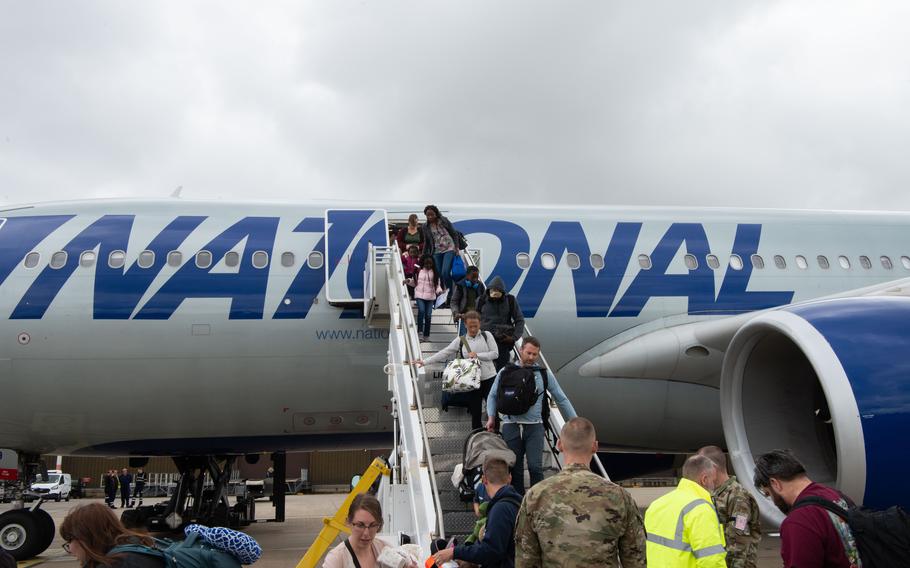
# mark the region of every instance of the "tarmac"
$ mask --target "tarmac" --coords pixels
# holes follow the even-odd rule
[[[335,513],[346,495],[340,494],[316,495],[291,495],[286,498],[286,523],[258,522],[244,531],[257,539],[263,549],[263,557],[254,565],[258,568],[292,568],[296,566],[323,526],[322,519]],[[39,557],[19,564],[19,568],[29,568],[40,565],[56,568],[79,568],[79,563],[62,549],[63,541],[58,534],[50,548]],[[779,537],[766,535],[761,544],[758,563],[759,568],[779,567],[781,563],[779,552]],[[69,510],[84,503],[104,501],[100,499],[83,499],[67,502],[51,502],[41,505],[52,517],[58,527]],[[645,508],[655,499],[673,488],[633,488],[629,490],[640,507]],[[257,504],[257,515],[263,517],[274,515],[268,500],[260,500]],[[8,510],[11,505],[0,505],[0,512]],[[145,500],[149,505],[159,500]]]

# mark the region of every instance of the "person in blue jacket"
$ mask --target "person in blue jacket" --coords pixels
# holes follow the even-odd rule
[[[479,565],[485,568],[514,568],[515,550],[514,532],[522,497],[512,486],[508,463],[500,457],[491,454],[485,461],[483,467],[482,483],[488,495],[492,495],[487,511],[487,522],[481,539],[474,544],[457,546],[441,550],[434,555],[436,565],[440,566],[444,563],[455,559]]]

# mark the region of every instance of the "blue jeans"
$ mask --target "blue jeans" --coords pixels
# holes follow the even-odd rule
[[[452,284],[452,278],[451,274],[453,261],[454,261],[455,251],[450,251],[443,253],[434,253],[433,258],[443,284],[447,291],[451,294]]]
[[[544,427],[542,423],[532,424],[525,424],[503,423],[501,429],[502,435],[507,445],[516,455],[516,462],[512,472],[512,486],[520,493],[524,494],[524,462],[526,458],[530,477],[530,485],[532,486],[543,480],[543,473],[542,458],[544,439]]]
[[[418,310],[417,323],[418,332],[422,332],[422,336],[429,336],[430,334],[432,311],[433,311],[435,302],[432,300],[426,300],[418,298],[416,300]]]

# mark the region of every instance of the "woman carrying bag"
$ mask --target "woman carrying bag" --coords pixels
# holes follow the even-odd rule
[[[420,267],[415,276],[404,283],[414,287],[414,296],[418,307],[417,324],[418,330],[422,335],[422,342],[429,342],[432,319],[432,312],[443,292],[441,285],[441,277],[438,272],[432,256],[424,255],[421,260]]]
[[[480,363],[480,387],[472,391],[459,393],[453,396],[464,399],[472,418],[472,429],[476,429],[482,426],[481,414],[482,404],[486,399],[495,378],[496,372],[493,362],[498,355],[498,347],[491,333],[480,331],[480,315],[475,311],[469,311],[464,314],[463,318],[467,331],[466,335],[455,338],[448,346],[424,360],[418,360],[413,363],[419,366],[443,362],[457,356],[461,359],[475,359]]]

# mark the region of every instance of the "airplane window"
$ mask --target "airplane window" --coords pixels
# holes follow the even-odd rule
[[[268,253],[264,251],[255,251],[252,257],[252,263],[255,268],[260,269],[264,268],[268,265],[269,257]]]
[[[839,265],[844,269],[850,269],[851,265],[849,259],[845,256],[839,256],[838,259]]]
[[[212,263],[212,253],[208,251],[200,251],[196,254],[195,263],[198,268],[205,269],[210,267]]]
[[[894,267],[891,260],[890,257],[886,256],[881,256],[880,259],[883,268],[890,270]]]
[[[290,267],[294,266],[295,262],[295,257],[294,253],[290,252],[284,252],[281,256],[281,265],[284,267]]]
[[[808,267],[808,263],[805,257],[801,255],[797,255],[796,258],[796,263],[799,268],[803,270],[807,269]]]
[[[225,254],[224,260],[226,267],[234,267],[238,266],[240,261],[240,254],[234,251],[230,251]]]
[[[118,269],[123,267],[125,263],[125,252],[121,250],[116,250],[109,253],[108,264],[110,268]]]
[[[830,264],[826,256],[822,255],[818,255],[817,257],[817,261],[819,265],[820,268],[828,270],[830,266]]]
[[[307,265],[312,269],[320,269],[323,265],[323,256],[321,252],[314,251],[309,254],[307,260]]]
[[[182,253],[179,251],[172,251],[168,253],[167,264],[172,267],[179,267],[182,263],[183,259],[182,258]]]
[[[786,269],[786,261],[784,257],[780,255],[775,255],[774,258],[775,266],[779,269]]]
[[[753,254],[751,257],[751,261],[753,268],[758,269],[764,269],[765,266],[763,258],[757,254]]]
[[[80,257],[80,266],[85,267],[90,267],[94,265],[96,259],[96,255],[94,251],[84,251]]]
[[[25,268],[35,268],[38,264],[40,260],[40,254],[36,252],[30,252],[25,256],[24,263]]]
[[[910,270],[910,257],[906,256],[902,256],[901,258],[901,262],[903,266],[905,269]]]
[[[155,260],[155,255],[154,251],[149,250],[145,250],[140,253],[137,262],[138,266],[143,269],[150,268],[154,264]]]
[[[518,253],[516,256],[516,261],[519,267],[523,269],[529,268],[531,263],[529,253]]]
[[[66,263],[67,257],[67,253],[64,251],[60,251],[53,253],[50,263],[50,267],[56,269],[62,268]]]
[[[729,266],[735,270],[742,270],[744,265],[742,259],[739,255],[733,254],[729,260]]]
[[[698,263],[697,259],[694,255],[690,254],[685,254],[684,261],[686,266],[688,270],[696,270],[698,267]]]
[[[551,253],[545,253],[541,255],[541,263],[544,269],[551,270],[555,269],[557,264],[555,256]]]
[[[603,269],[605,265],[604,259],[602,255],[595,253],[590,255],[590,262],[593,268],[597,270]]]
[[[566,262],[570,269],[574,270],[579,268],[581,263],[579,255],[575,253],[568,253],[566,256]]]
[[[865,269],[871,269],[872,265],[871,261],[868,256],[859,256],[861,266]]]
[[[706,255],[706,260],[709,267],[714,270],[719,269],[720,265],[719,260],[717,256],[712,254]]]
[[[645,270],[649,270],[652,266],[652,262],[649,255],[643,254],[638,255],[638,261],[641,268]]]

